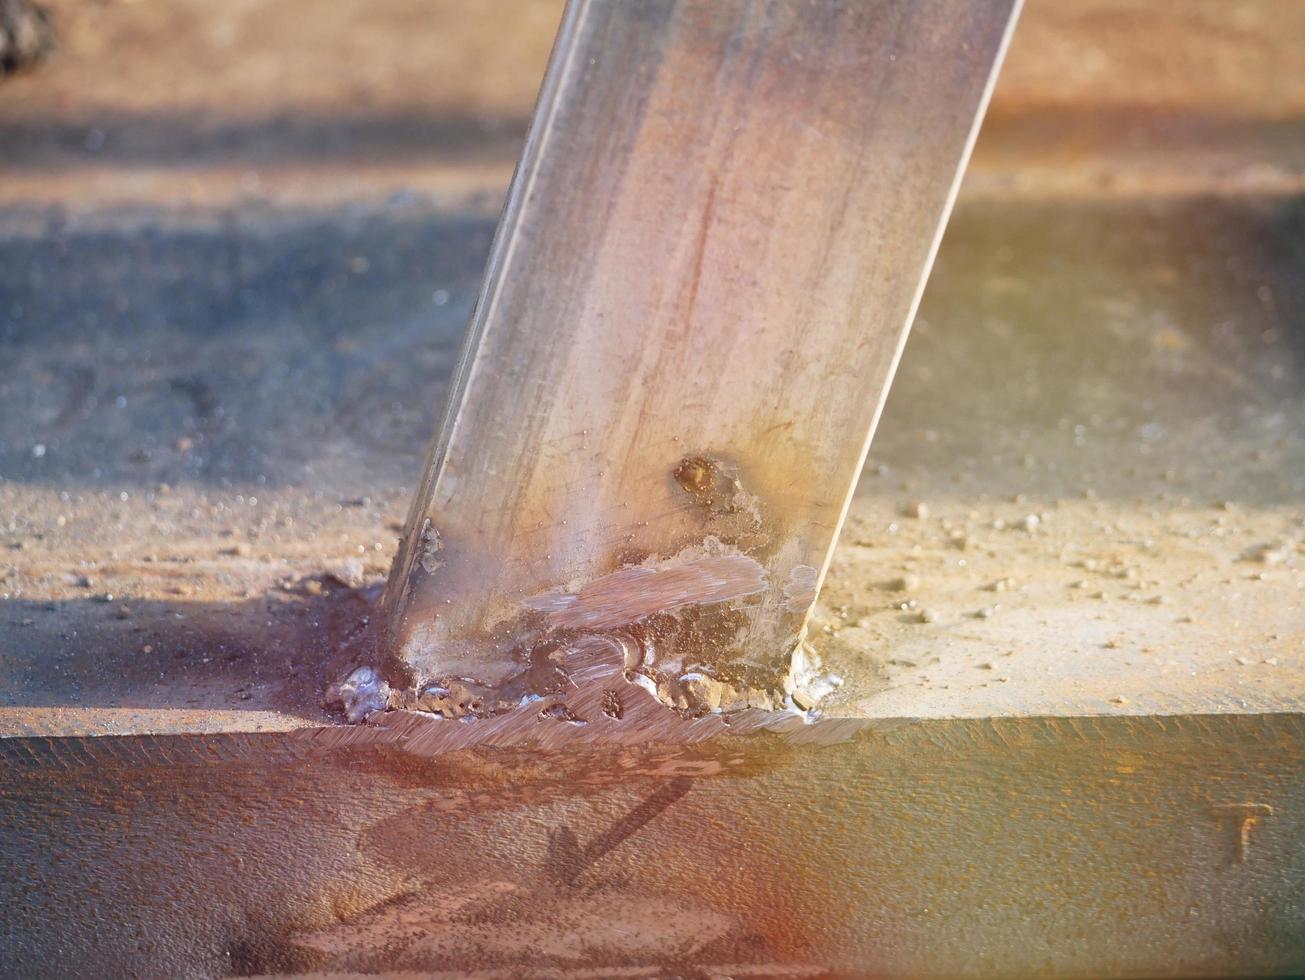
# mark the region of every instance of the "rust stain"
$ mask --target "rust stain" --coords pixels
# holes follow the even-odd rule
[[[592,581],[575,593],[550,592],[528,598],[523,602],[527,608],[545,613],[551,626],[559,628],[610,629],[633,623],[652,615],[692,605],[721,603],[762,592],[767,584],[767,575],[762,565],[754,559],[739,553],[706,556],[659,567],[635,566],[623,568]]]

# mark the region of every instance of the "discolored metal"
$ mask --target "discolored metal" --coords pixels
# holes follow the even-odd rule
[[[1111,976],[1293,973],[1305,968],[1301,807],[1302,728],[1299,716],[821,722],[786,732],[716,737],[693,744],[587,745],[547,752],[506,745],[444,752],[363,728],[266,735],[0,741],[0,899],[5,910],[0,972],[7,976],[130,975],[191,977],[375,975],[392,971],[441,976]],[[1248,836],[1228,808],[1257,821]]]
[[[518,174],[510,194],[446,413],[432,448],[387,588],[384,645],[391,681],[408,686],[467,678],[495,687],[526,672],[539,644],[566,643],[578,632],[625,630],[647,653],[636,669],[673,704],[714,708],[680,678],[704,676],[728,683],[736,705],[783,699],[794,687],[790,661],[825,570],[1013,23],[1017,2],[801,2],[576,0],[565,16]],[[434,532],[442,549],[432,561],[424,543]]]

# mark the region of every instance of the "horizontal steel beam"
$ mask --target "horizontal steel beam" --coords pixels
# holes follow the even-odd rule
[[[1302,802],[1305,724],[1300,715],[1204,717],[823,722],[787,731],[641,744],[574,738],[576,727],[556,718],[560,749],[507,740],[468,751],[421,738],[421,731],[493,727],[409,721],[397,729],[337,728],[279,735],[0,740],[0,905],[6,910],[0,942],[0,975],[29,977],[79,975],[215,976],[414,972],[454,976],[876,975],[1108,976],[1298,973],[1305,969],[1305,829]]]

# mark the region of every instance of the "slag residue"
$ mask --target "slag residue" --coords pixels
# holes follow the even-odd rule
[[[602,690],[603,718],[622,717],[621,685],[640,686],[664,705],[688,717],[753,709],[793,711],[814,718],[819,700],[842,683],[840,678],[820,672],[818,656],[805,643],[800,620],[815,598],[819,569],[805,563],[792,566],[782,583],[772,583],[765,564],[775,558],[774,534],[763,521],[760,500],[746,490],[734,467],[705,455],[688,455],[671,470],[671,476],[701,516],[702,536],[668,555],[648,557],[587,581],[525,597],[514,632],[519,636],[521,670],[494,687],[463,677],[447,677],[394,691],[370,668],[359,668],[337,686],[335,698],[352,722],[379,711],[400,709],[448,719],[496,716],[538,701],[540,721],[585,722],[569,714],[567,699],[588,688]],[[755,624],[771,617],[797,617],[790,649],[780,669],[749,656],[745,646]],[[444,541],[428,519],[422,528],[417,563],[431,575],[444,564]]]

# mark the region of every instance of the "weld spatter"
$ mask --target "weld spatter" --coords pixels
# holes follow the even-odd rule
[[[388,684],[375,669],[369,666],[359,666],[328,690],[327,704],[341,707],[348,721],[355,724],[365,721],[369,716],[388,707],[393,692]]]

